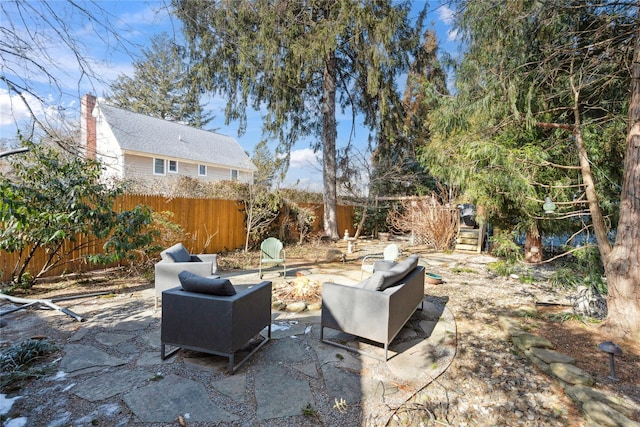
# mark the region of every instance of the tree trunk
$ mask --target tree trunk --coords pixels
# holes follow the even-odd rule
[[[355,235],[353,237],[357,240],[359,237],[366,221],[368,208],[368,204],[367,204],[363,207],[362,216],[360,220],[356,229]]]
[[[601,211],[589,158],[583,139],[580,105],[580,90],[575,86],[573,77],[571,77],[571,84],[573,91],[574,102],[573,107],[574,121],[573,132],[580,168],[585,193],[598,246],[602,259],[605,259],[611,251],[611,245],[608,238],[606,225]]]
[[[337,62],[334,51],[331,51],[326,59],[323,73],[322,92],[322,133],[323,155],[324,219],[324,227],[325,235],[335,240],[339,239],[337,223],[337,189],[336,178],[337,174],[336,147],[336,128],[335,107]]]
[[[539,263],[543,261],[542,252],[542,239],[537,226],[535,222],[528,231],[526,236],[525,247],[525,262],[530,263]]]
[[[604,326],[615,335],[636,340],[640,339],[640,22],[636,28],[636,33],[631,85],[631,98],[629,108],[629,117],[626,154],[625,154],[620,213],[615,244],[610,254],[603,259],[608,285],[608,315]]]

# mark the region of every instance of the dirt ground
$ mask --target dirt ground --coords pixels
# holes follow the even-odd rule
[[[571,308],[564,306],[537,306],[537,312],[527,314],[521,318],[523,327],[550,340],[559,351],[575,358],[577,366],[590,373],[595,378],[595,387],[632,400],[640,406],[640,343],[615,339],[603,332],[600,324],[577,320],[571,316],[557,315]],[[431,287],[429,292],[439,298],[448,298],[449,306],[454,313],[459,331],[471,330],[478,327],[478,317],[460,313],[467,313],[471,308],[480,311],[498,303],[484,304],[488,298],[516,298],[511,294],[525,289],[514,285],[506,278],[495,278],[489,272],[456,264],[433,267],[431,271],[446,278],[445,283]],[[27,291],[14,293],[13,295],[28,298],[46,298],[102,292],[127,293],[153,286],[153,272],[133,273],[120,269],[113,269],[72,277],[64,277],[43,281]],[[359,269],[360,262],[357,254],[348,255],[345,262],[341,254],[344,248],[327,243],[306,247],[292,247],[287,250],[288,265],[312,265],[316,263],[341,264],[348,268]],[[256,268],[257,254],[237,253],[220,254],[218,267],[222,270]],[[609,357],[596,347],[603,341],[613,341],[622,348],[623,354],[615,359],[615,372],[617,380],[609,379]],[[543,270],[534,270],[536,298],[547,291],[557,297],[557,290],[550,290],[548,283],[549,266]],[[562,425],[584,425],[584,420],[575,406],[566,399],[569,411],[564,414]],[[456,357],[456,366],[477,365],[481,362],[477,353],[462,350]],[[462,419],[453,414],[456,408],[447,408],[450,413],[436,417],[456,425]],[[490,280],[502,291],[488,296],[485,288],[473,284],[484,285]],[[535,306],[531,292],[527,287],[528,295],[516,297]],[[461,379],[455,379],[457,367],[453,367],[450,380],[453,384]],[[427,253],[420,248],[406,248],[412,252]],[[468,425],[488,425],[477,420]],[[640,413],[635,413],[633,419],[640,420]],[[432,419],[437,412],[430,411]],[[561,387],[557,387],[557,392],[562,393]],[[526,359],[522,358],[522,363],[527,363]]]

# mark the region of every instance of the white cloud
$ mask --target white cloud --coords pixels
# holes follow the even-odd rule
[[[301,168],[318,167],[320,163],[319,157],[313,151],[311,148],[307,148],[299,150],[295,150],[290,153],[290,168]]]
[[[145,25],[155,25],[160,26],[165,24],[172,19],[168,7],[166,7],[164,2],[155,2],[156,6],[151,6],[132,12],[128,12],[122,13],[119,17],[120,21],[128,25],[134,26]]]
[[[321,160],[318,155],[310,148],[295,150],[291,151],[290,164],[287,174],[281,185],[286,188],[296,188],[305,191],[322,192],[323,185],[322,174],[322,167]]]
[[[445,25],[450,27],[454,22],[456,11],[445,5],[443,5],[438,8],[438,17]],[[448,28],[446,32],[447,36],[447,41],[454,42],[459,40],[459,31],[456,29]]]
[[[453,19],[455,14],[455,11],[447,6],[443,5],[438,8],[438,13],[439,19],[445,23],[445,24],[450,25],[453,23]]]
[[[11,95],[7,89],[0,88],[0,126],[10,126],[30,120],[31,116],[31,112],[21,97],[17,95]],[[42,114],[44,110],[41,103],[34,97],[28,93],[24,93],[22,96],[26,99],[32,111],[37,115]]]
[[[450,41],[455,41],[459,40],[459,31],[456,29],[452,29],[447,31],[447,40]]]

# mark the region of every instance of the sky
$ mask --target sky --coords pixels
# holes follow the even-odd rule
[[[61,0],[47,1],[25,0],[21,2],[27,8],[18,16],[13,2],[0,2],[0,28],[11,25],[28,42],[37,41],[44,49],[29,54],[37,57],[57,79],[58,86],[47,80],[45,73],[23,61],[17,61],[6,55],[0,55],[0,65],[3,74],[16,75],[18,81],[35,89],[41,100],[22,93],[28,101],[31,112],[19,96],[9,93],[6,83],[0,80],[0,139],[14,139],[18,128],[23,128],[33,113],[41,119],[55,120],[60,114],[73,121],[79,118],[79,98],[86,93],[92,93],[99,97],[104,94],[109,84],[122,74],[133,76],[133,62],[140,57],[142,50],[149,47],[152,36],[164,32],[182,41],[180,21],[168,13],[168,0],[80,1],[76,3],[89,10],[97,10],[96,3],[102,11],[96,15],[96,22]],[[310,149],[308,141],[301,141],[292,148],[289,172],[281,186],[316,191],[322,189],[322,167],[317,154]],[[224,100],[218,96],[209,96],[202,100],[215,118],[207,127],[221,133],[235,137],[245,151],[252,155],[255,147],[262,138],[262,121],[260,111],[247,110],[247,129],[243,135],[238,135],[238,122],[231,122],[228,126],[224,122]],[[456,35],[451,30],[452,11],[438,0],[429,2],[427,25],[433,24],[440,43],[440,51],[455,54],[457,48]],[[57,14],[65,24],[63,29],[78,41],[77,49],[85,61],[85,69],[93,71],[83,74],[72,51],[34,21],[41,11],[48,20],[51,14]],[[353,145],[364,151],[370,133],[360,118],[356,118],[355,131],[351,132],[352,118],[350,113],[337,113],[338,128],[337,149],[346,146],[350,137]],[[414,1],[414,19],[424,6],[425,1]],[[111,33],[101,24],[108,20],[115,31]],[[268,145],[275,151],[276,141]]]

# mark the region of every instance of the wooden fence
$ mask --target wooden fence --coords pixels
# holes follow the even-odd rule
[[[219,253],[244,248],[246,232],[243,205],[241,201],[229,200],[167,197],[151,195],[122,195],[115,201],[115,210],[119,211],[132,209],[138,205],[146,205],[156,212],[169,212],[173,215],[168,219],[181,226],[184,235],[175,237],[171,244],[181,240],[189,250],[196,253]],[[78,259],[76,261],[51,270],[45,276],[59,275],[65,272],[87,271],[104,267],[86,263],[84,256],[101,251],[101,244],[97,243],[78,251],[72,251],[69,255],[69,259]],[[354,232],[353,221],[354,207],[339,205],[337,212],[338,229],[341,234],[347,229],[352,236]],[[13,267],[17,261],[17,254],[0,251],[0,281],[9,281]],[[308,203],[300,206],[312,208],[316,215],[314,231],[321,231],[323,227],[323,205]],[[43,251],[37,251],[30,272],[35,275],[45,261],[47,254]],[[168,246],[167,236],[161,236]],[[78,236],[79,239],[88,240],[83,236]]]

